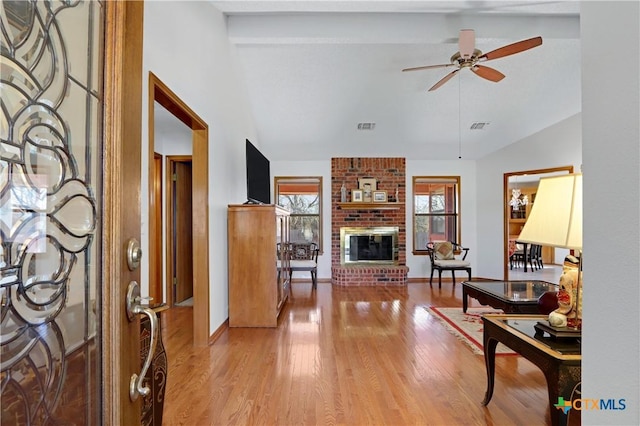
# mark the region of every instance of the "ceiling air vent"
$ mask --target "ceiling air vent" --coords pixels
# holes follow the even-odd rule
[[[362,123],[358,123],[357,128],[359,130],[374,130],[375,126],[375,123],[371,122],[364,122]]]
[[[487,122],[474,122],[470,127],[471,130],[482,130],[484,127],[489,125],[491,123]]]

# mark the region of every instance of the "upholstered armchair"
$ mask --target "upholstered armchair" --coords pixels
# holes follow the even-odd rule
[[[434,271],[438,270],[439,280],[439,288],[441,288],[441,277],[442,271],[451,271],[454,286],[456,282],[455,277],[455,271],[460,270],[467,271],[469,280],[471,280],[471,264],[466,259],[469,249],[451,241],[435,241],[427,243],[427,250],[429,254],[431,264],[430,287],[432,283]]]

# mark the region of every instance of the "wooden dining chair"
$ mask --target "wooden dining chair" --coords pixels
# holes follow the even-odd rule
[[[530,260],[536,265],[537,269],[543,269],[544,267],[543,261],[542,258],[542,246],[540,245],[534,244],[532,247],[532,253],[531,258]]]
[[[291,243],[291,255],[290,264],[291,278],[294,271],[306,271],[311,274],[312,288],[317,288],[317,261],[319,252],[319,248],[318,244],[311,242],[295,243]]]
[[[510,267],[511,271],[514,267],[519,268],[521,263],[524,267],[525,258],[524,251],[522,244],[515,243],[516,248],[515,249],[509,258]]]

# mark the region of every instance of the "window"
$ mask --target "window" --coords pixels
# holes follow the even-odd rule
[[[442,177],[413,177],[413,213],[414,217],[413,226],[413,253],[426,252],[426,246],[429,241],[447,240],[460,243],[460,217],[459,213],[460,193],[460,178],[456,176],[446,176]]]
[[[287,209],[290,213],[290,238],[291,242],[315,242],[319,247],[322,253],[322,177],[275,177],[275,197],[277,204]]]

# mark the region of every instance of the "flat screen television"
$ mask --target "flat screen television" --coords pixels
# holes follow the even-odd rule
[[[270,162],[247,138],[246,143],[246,164],[247,186],[247,203],[254,204],[270,204],[271,195],[270,182]]]

